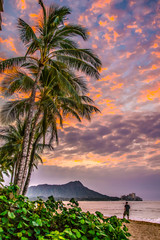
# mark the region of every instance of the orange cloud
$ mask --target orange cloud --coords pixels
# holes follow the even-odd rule
[[[96,38],[94,39],[99,40],[99,37],[97,36],[94,37]]]
[[[158,52],[153,51],[152,54],[156,55],[157,58],[160,58],[160,52],[156,51]]]
[[[9,50],[15,52],[17,55],[18,53],[14,44],[14,39],[10,37],[9,38],[4,40],[1,38],[0,39],[0,43],[5,44],[8,49],[9,47]]]
[[[37,25],[38,20],[40,19],[42,14],[42,10],[41,9],[36,13],[30,13],[29,16],[31,20],[33,23],[33,25]],[[35,27],[33,27],[32,28],[35,32]],[[41,24],[40,21],[39,24]],[[65,23],[66,25],[66,22]]]
[[[93,100],[94,98],[94,101],[100,98],[101,96],[102,98],[102,95],[98,93],[99,94],[94,95]]]
[[[103,104],[103,108],[104,107],[102,111],[101,112],[102,115],[110,114],[111,115],[117,114],[121,114],[121,113],[120,109],[116,106],[115,101],[111,99],[104,99],[100,101],[99,100],[98,105],[101,104]]]
[[[78,20],[80,21],[78,22],[85,22],[83,21],[88,22],[88,16],[86,15],[81,15]]]
[[[158,48],[159,45],[156,43],[155,43],[150,47],[153,48]]]
[[[149,77],[144,80],[143,82],[148,83],[149,83],[155,80],[155,76],[151,77]]]
[[[92,47],[96,49],[98,46],[96,44],[92,44]]]
[[[87,168],[93,167],[102,166],[109,165],[110,167],[114,167],[120,162],[122,162],[126,160],[126,154],[121,155],[123,156],[116,157],[116,158],[111,155],[113,154],[108,154],[105,156],[101,156],[98,154],[94,154],[92,152],[85,154],[80,156],[79,155],[77,160],[77,155],[71,155],[69,159],[65,159],[65,156],[60,157],[56,158],[50,158],[50,159],[43,156],[42,157],[45,166],[46,165],[51,165],[65,167],[73,167],[78,165],[79,166],[84,166]]]
[[[104,9],[102,8],[106,7],[106,5],[111,3],[111,0],[98,0],[96,1],[92,4],[92,5],[90,9],[90,11],[93,11],[94,13],[98,12],[98,9]]]
[[[113,35],[114,37],[114,42],[116,42],[117,38],[120,36],[115,30],[113,34],[115,35]]]
[[[16,1],[17,5],[17,8],[21,10],[25,10],[26,8],[26,1],[24,0],[18,0]]]
[[[108,70],[108,68],[106,66],[105,68],[101,68],[100,72],[102,72]]]
[[[153,70],[155,70],[159,68],[159,64],[155,65],[157,64],[152,65],[150,68],[145,69],[141,69],[141,66],[139,71],[141,75],[142,74],[144,74],[142,73],[150,71]]]
[[[122,88],[124,84],[122,83],[118,83],[118,84],[113,86],[112,88],[111,86],[111,90],[114,91],[116,89],[121,89]]]
[[[99,25],[103,27],[105,27],[107,25],[107,21],[99,21]]]
[[[29,16],[32,18],[38,18],[39,16],[39,15],[34,13],[30,13]]]
[[[132,55],[136,53],[136,51],[134,52],[127,52],[126,54],[126,58],[128,58]]]
[[[109,33],[105,33],[104,38],[109,42],[107,43],[111,43],[110,44],[114,42],[114,44],[117,40],[117,39],[120,35],[115,31]],[[112,47],[111,44],[110,47]]]
[[[134,1],[132,1],[129,3],[130,7],[131,7],[137,3]]]
[[[109,41],[108,42],[112,39],[111,38],[109,34],[107,32],[104,36],[105,39]]]
[[[39,19],[41,12],[40,10],[38,14],[32,13],[29,14],[29,16],[34,24],[37,23],[38,18]]]
[[[135,29],[135,32],[138,33],[142,33],[142,29],[138,27],[138,26],[135,21],[132,25],[128,25],[127,28],[130,29]]]
[[[138,33],[142,33],[142,29],[140,28],[139,28],[135,30],[136,34],[138,31]]]
[[[140,74],[142,74],[146,72],[153,71],[159,69],[159,64],[154,64],[149,68],[141,69],[141,67],[139,67],[140,69],[139,70]]]
[[[131,25],[128,25],[127,28],[132,28],[130,29],[134,28],[138,28],[139,27],[135,24]]]
[[[116,22],[117,16],[116,15],[108,16],[110,15],[106,14],[105,15],[108,19],[109,20],[114,22],[115,20]]]
[[[144,90],[146,91],[143,91],[139,101],[145,102],[146,101],[152,101],[156,99],[160,99],[160,83],[158,83],[157,86],[153,87],[155,88]]]
[[[159,66],[153,65],[152,65],[151,69],[153,70],[157,70],[155,69],[159,68]]]
[[[108,27],[107,29],[111,32],[112,32],[114,28],[112,27]]]
[[[114,73],[113,73],[109,75],[107,75],[104,77],[99,80],[101,81],[107,81],[112,80],[122,75]]]
[[[160,140],[156,140],[155,143],[155,144],[159,144],[160,142]]]
[[[81,22],[83,21],[84,16],[81,15],[78,20]]]

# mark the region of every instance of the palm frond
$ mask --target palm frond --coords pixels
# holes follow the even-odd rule
[[[82,101],[84,101],[86,103],[94,104],[94,101],[89,97],[84,95],[82,96],[81,97]]]
[[[59,81],[62,86],[63,87],[65,91],[69,91],[72,96],[73,96],[78,103],[80,103],[80,100],[78,95],[76,91],[72,85],[70,83],[67,77],[59,71],[57,71],[57,73],[59,77]]]
[[[79,25],[67,24],[69,25],[64,26],[63,28],[56,31],[55,36],[56,38],[56,36],[63,37],[70,37],[79,36],[83,38],[83,40],[87,40],[89,36],[88,34],[88,30],[85,28]]]
[[[69,49],[78,48],[79,47],[78,43],[77,43],[74,41],[68,38],[61,38],[59,42],[59,45],[58,46],[62,49]]]
[[[51,5],[49,8],[48,14],[47,25],[47,30],[48,32],[53,30],[60,24],[62,24],[66,17],[66,16],[70,14],[71,12],[70,8],[64,6],[62,7],[56,7],[55,5]]]
[[[74,57],[85,61],[91,64],[97,69],[99,69],[101,66],[101,62],[97,56],[91,51],[93,50],[87,49],[78,49],[74,48],[76,49],[65,49],[54,51],[54,54],[58,56],[61,55],[73,56]]]
[[[80,122],[81,122],[81,119],[77,112],[75,111],[71,108],[67,106],[63,111],[63,115],[65,116],[69,114],[73,116]]]
[[[72,79],[72,83],[75,88],[77,91],[78,92],[83,94],[88,93],[88,90],[86,82],[83,77],[75,77]]]
[[[88,63],[80,59],[78,59],[74,57],[63,55],[59,56],[57,56],[57,60],[61,61],[67,65],[69,67],[78,71],[80,71],[84,73],[89,76],[93,77],[97,79],[99,79],[100,75],[99,71],[94,67],[92,66]]]
[[[35,164],[35,160],[36,160],[41,163],[43,164],[43,161],[41,157],[39,157],[41,156],[37,154],[39,153],[35,153],[34,158],[34,167],[37,168],[38,168],[38,164],[39,163]]]
[[[8,69],[18,66],[22,64],[26,61],[26,57],[18,57],[14,58],[11,58],[0,62],[0,73],[3,72]]]
[[[15,69],[11,72],[5,75],[4,79],[3,79],[1,84],[2,86],[2,91],[6,96],[10,96],[16,92],[21,92],[19,91],[26,92],[31,91],[32,88],[34,83],[34,80],[30,78],[27,74],[19,69]]]
[[[31,42],[31,43],[28,47],[27,51],[25,55],[26,56],[32,54],[30,55],[34,54],[38,49],[39,51],[39,45],[38,41],[33,41],[35,42]]]
[[[100,110],[96,107],[92,105],[87,104],[83,104],[82,116],[86,118],[86,119],[90,121],[91,119],[91,114],[100,112]]]
[[[22,41],[25,45],[27,45],[32,41],[38,42],[38,40],[33,30],[25,21],[20,18],[19,17],[17,26],[20,33],[20,37]]]
[[[46,24],[46,19],[47,21],[46,16],[46,10],[44,4],[42,0],[39,0],[39,3],[42,8],[43,12],[44,24],[45,26]]]
[[[0,113],[0,118],[1,122],[5,124],[15,121],[19,115],[22,115],[22,117],[27,110],[28,112],[29,103],[29,99],[22,99],[24,100],[9,101],[2,106],[1,115]]]
[[[53,146],[52,145],[52,143],[55,137],[57,145],[59,144],[58,134],[57,127],[56,119],[53,118],[52,120],[51,127],[51,132],[50,136],[49,145]]]

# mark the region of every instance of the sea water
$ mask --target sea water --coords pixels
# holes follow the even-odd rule
[[[130,219],[133,220],[144,221],[148,222],[159,223],[160,225],[160,201],[129,201],[130,209]],[[92,213],[96,213],[94,212],[98,211],[102,212],[104,216],[108,217],[116,215],[118,218],[122,218],[124,209],[125,201],[79,201],[79,204],[83,211],[89,211]]]

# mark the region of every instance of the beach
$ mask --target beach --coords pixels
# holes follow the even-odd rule
[[[160,240],[160,201],[134,201],[129,203],[131,207],[130,214],[130,223],[126,224],[132,236],[128,239],[133,240]],[[123,215],[123,210],[125,202],[119,201],[108,201],[100,202],[92,201],[94,202],[84,201],[79,201],[80,206],[85,212],[88,211],[94,213],[97,211],[99,211],[103,213],[105,217],[116,216],[121,219]]]
[[[128,239],[133,240],[160,240],[160,224],[147,222],[141,221],[137,221],[131,220],[130,223],[126,224],[126,225],[128,228],[128,230],[132,236]]]

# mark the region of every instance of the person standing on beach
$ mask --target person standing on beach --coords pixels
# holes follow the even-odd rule
[[[123,219],[125,216],[126,214],[129,221],[129,217],[130,205],[128,203],[127,201],[124,207]]]

